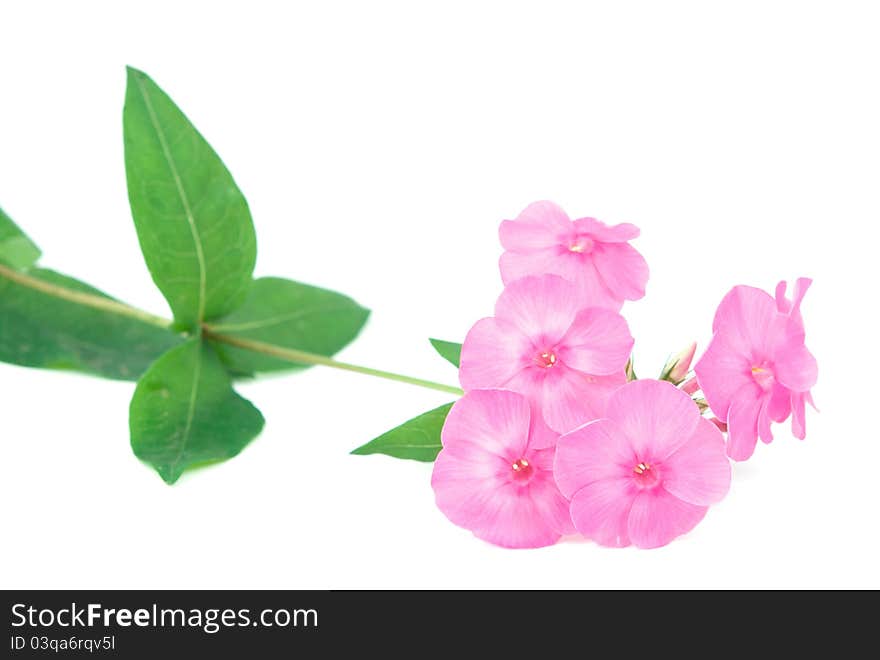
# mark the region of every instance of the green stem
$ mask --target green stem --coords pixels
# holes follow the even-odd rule
[[[203,324],[204,335],[217,342],[263,354],[297,364],[320,365],[386,379],[462,396],[463,391],[459,388],[408,376],[337,361],[327,357],[307,352],[225,334],[218,332],[209,324]],[[84,292],[72,290],[43,280],[0,264],[0,276],[20,285],[63,300],[111,313],[132,318],[145,323],[163,328],[172,328],[172,321],[146,312],[110,298]]]
[[[460,395],[464,393],[460,388],[386,371],[356,365],[335,360],[324,356],[298,350],[281,347],[275,345],[231,335],[227,335],[213,331],[210,325],[204,324],[203,331],[205,336],[217,342],[266,355],[297,364],[320,365],[386,379],[453,394]]]
[[[172,321],[162,318],[107,297],[69,289],[12,269],[0,264],[0,275],[22,286],[33,289],[54,297],[103,311],[135,319],[148,324],[164,328],[171,327]]]

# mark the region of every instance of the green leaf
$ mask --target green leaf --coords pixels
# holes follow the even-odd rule
[[[462,345],[459,343],[450,342],[431,338],[430,341],[437,352],[445,359],[457,367],[460,367],[460,357]]]
[[[156,358],[182,341],[180,336],[167,329],[116,313],[84,305],[59,295],[88,294],[107,301],[113,300],[100,291],[80,281],[49,270],[35,268],[24,274],[0,272],[0,360],[28,367],[77,370],[114,379],[137,380]]]
[[[369,316],[369,311],[348,297],[332,291],[281,278],[262,278],[255,281],[244,304],[234,312],[209,326],[210,331],[331,357],[356,337]],[[222,344],[217,342],[214,347],[221,359],[232,372],[242,374],[304,368],[308,365],[298,365],[262,354]]]
[[[4,264],[16,270],[25,270],[33,266],[41,255],[41,251],[0,208],[0,264]]]
[[[232,388],[228,374],[213,350],[197,337],[173,349],[156,361],[138,383],[130,408],[131,445],[136,456],[153,466],[167,483],[173,484],[187,468],[224,460],[238,454],[263,429],[264,417],[251,403],[237,394]]]
[[[217,154],[167,95],[145,73],[129,68],[124,115],[125,158],[129,199],[141,247],[153,279],[170,304],[177,322],[183,328],[194,329],[203,321],[217,318],[237,308],[247,297],[256,257],[256,238],[247,202]]]
[[[404,423],[351,452],[357,455],[384,454],[397,458],[429,462],[434,461],[442,448],[441,439],[441,430],[453,403],[449,403],[427,412]]]

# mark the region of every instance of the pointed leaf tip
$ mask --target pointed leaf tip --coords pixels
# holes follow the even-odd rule
[[[460,368],[460,360],[462,344],[433,338],[428,339],[439,355],[455,366]]]

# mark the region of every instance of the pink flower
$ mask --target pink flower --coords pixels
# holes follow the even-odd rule
[[[498,235],[505,250],[500,260],[501,275],[505,284],[528,275],[557,274],[577,284],[580,298],[587,306],[596,306],[619,310],[625,300],[637,300],[644,296],[649,273],[647,264],[641,254],[627,243],[638,236],[640,230],[632,224],[607,225],[593,218],[581,218],[572,222],[560,207],[548,200],[531,204],[514,220],[502,221]]]
[[[723,436],[716,426],[700,416],[698,409],[688,396],[665,381],[641,380],[629,383],[610,397],[605,418],[587,424],[564,435],[558,440],[555,464],[555,477],[561,492],[571,500],[571,515],[575,528],[582,534],[605,546],[652,548],[662,546],[690,530],[704,517],[709,505],[719,502],[729,490],[730,466],[725,454]]]
[[[434,465],[432,483],[438,507],[453,523],[470,530],[478,537],[496,545],[513,548],[534,548],[553,544],[564,534],[573,533],[567,502],[555,484],[552,469],[556,436],[537,418],[532,418],[527,400],[520,394],[503,390],[475,390],[464,395],[450,410],[442,431],[442,448]]]
[[[495,316],[478,321],[469,332],[462,346],[459,376],[462,387],[467,391],[475,389],[503,388],[522,393],[539,410],[550,427],[561,433],[602,415],[605,402],[612,391],[626,382],[625,368],[633,343],[626,321],[617,312],[599,308],[584,308],[573,284],[554,274],[520,279],[509,284],[496,302]]]
[[[753,453],[759,436],[766,444],[773,440],[770,422],[783,422],[792,414],[794,435],[802,440],[805,436],[805,402],[812,402],[810,391],[817,381],[818,371],[816,360],[804,344],[804,327],[799,306],[810,283],[809,279],[799,279],[796,286],[794,302],[786,300],[784,282],[778,286],[776,300],[764,291],[748,286],[735,286],[722,301],[716,313],[713,328],[715,334],[706,352],[695,368],[701,388],[712,410],[729,428],[728,454],[735,460],[747,460]]]

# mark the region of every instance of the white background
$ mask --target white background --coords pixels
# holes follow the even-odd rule
[[[636,245],[652,267],[647,299],[626,306],[641,375],[655,375],[667,355],[695,338],[705,347],[715,306],[732,284],[747,283],[772,290],[778,280],[811,275],[816,281],[804,305],[809,345],[820,361],[820,377],[805,443],[776,426],[777,441],[735,469],[731,494],[688,536],[659,551],[611,550],[576,541],[532,552],[491,548],[447,521],[433,504],[429,465],[346,452],[411,416],[450,400],[439,393],[322,368],[240,387],[268,418],[265,432],[235,460],[182,478],[173,488],[131,455],[126,422],[132,384],[0,365],[0,580],[3,587],[184,588],[635,587],[878,587],[880,452],[876,398],[880,125],[878,20],[869,2],[603,3],[181,3],[146,3],[4,3],[0,15],[0,204],[44,248],[44,262],[157,314],[169,314],[141,259],[127,204],[120,133],[126,63],[144,69],[176,100],[224,158],[252,206],[259,242],[258,275],[280,275],[339,289],[374,310],[369,326],[340,358],[455,384],[455,370],[432,352],[427,336],[460,340],[474,321],[490,313],[499,290],[497,224],[535,199],[553,198],[574,215],[637,223],[643,232]]]

